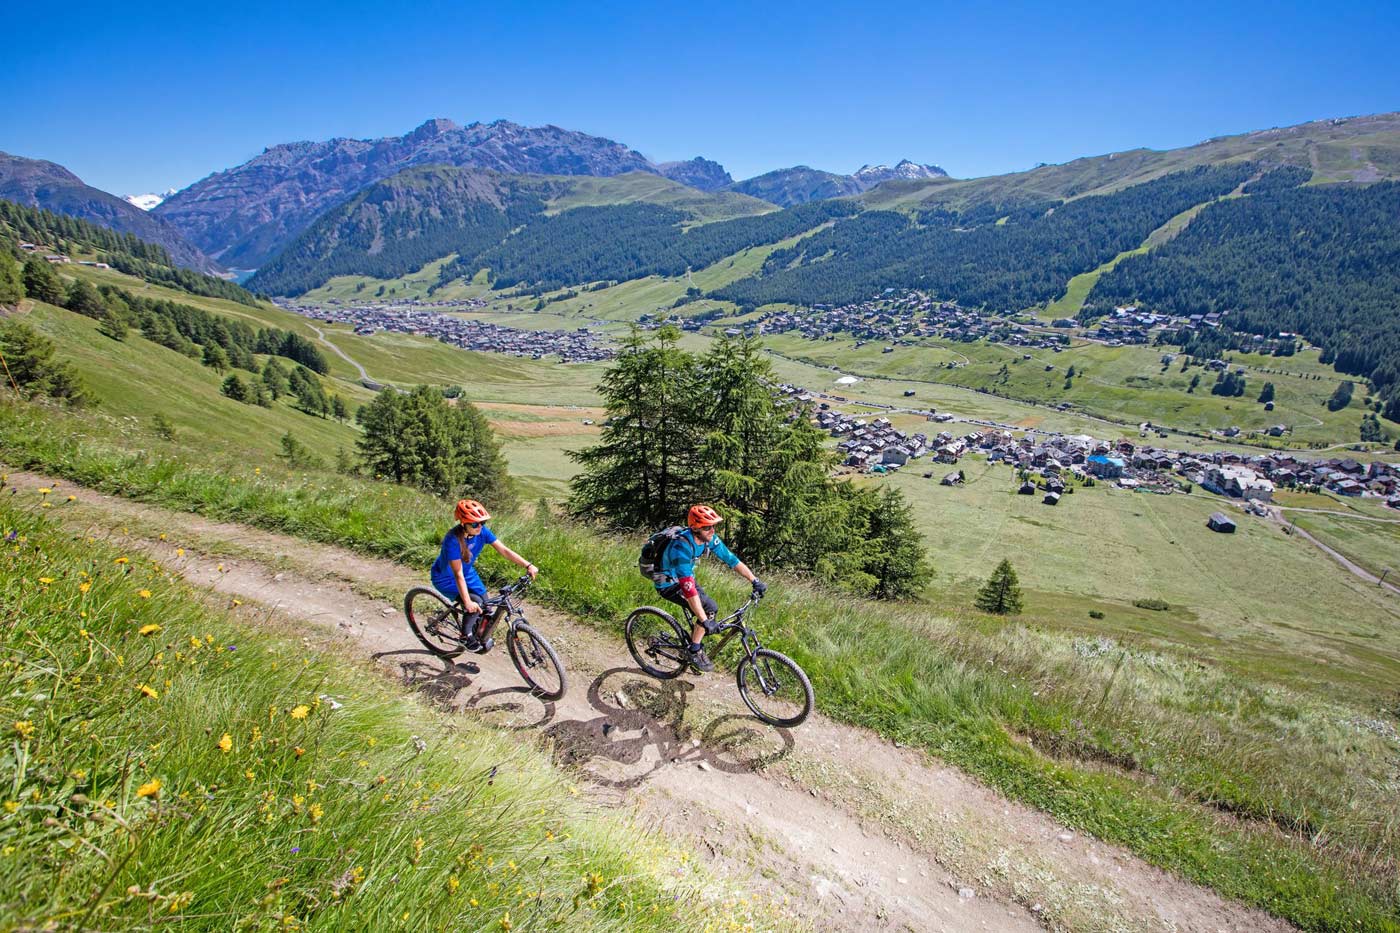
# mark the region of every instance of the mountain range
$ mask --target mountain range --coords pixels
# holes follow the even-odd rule
[[[0,199],[81,218],[122,233],[130,233],[141,239],[164,247],[177,264],[203,272],[218,271],[218,265],[185,238],[179,230],[163,219],[149,214],[119,197],[85,184],[76,174],[53,162],[22,157],[0,152]]]
[[[864,209],[906,211],[993,211],[1111,192],[1189,167],[1245,160],[1310,167],[1316,182],[1369,182],[1400,176],[1400,120],[1395,113],[1330,120],[1216,138],[1176,150],[1128,150],[1000,176],[953,180],[940,167],[904,160],[894,165],[866,165],[848,176],[799,165],[735,182],[721,164],[703,157],[660,163],[617,141],[553,126],[527,127],[504,120],[460,126],[447,119],[428,120],[404,136],[365,140],[343,138],[275,145],[242,165],[215,173],[153,204],[159,196],[143,196],[127,201],[85,185],[76,175],[50,162],[0,154],[0,197],[81,217],[164,245],[179,264],[206,271],[222,266],[245,269],[266,266],[329,212],[354,200],[372,186],[412,167],[439,165],[533,177],[594,179],[577,191],[576,204],[600,206],[622,200],[690,201],[699,220],[742,215],[765,209],[759,201],[781,208],[834,198],[855,198]],[[651,185],[600,186],[598,179],[652,177]],[[341,217],[338,236],[348,236]]]

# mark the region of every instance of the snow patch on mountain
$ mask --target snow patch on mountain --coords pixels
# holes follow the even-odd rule
[[[892,167],[885,165],[864,165],[851,176],[867,187],[892,179],[923,179],[947,177],[947,173],[940,166],[916,163],[905,158]]]
[[[135,195],[128,195],[124,198],[127,202],[144,211],[149,211],[161,203],[167,198],[175,193],[177,189],[173,187],[160,194],[150,193]]]

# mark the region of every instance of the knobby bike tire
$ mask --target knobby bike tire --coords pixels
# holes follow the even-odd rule
[[[456,633],[434,634],[433,627],[440,622],[454,626],[458,625],[452,605],[435,590],[427,587],[416,587],[409,590],[404,599],[404,613],[410,627],[420,642],[434,655],[447,659],[453,658],[461,654],[465,647]],[[438,612],[438,606],[444,614],[440,620],[432,617]]]
[[[507,642],[508,652],[518,672],[530,687],[533,694],[546,701],[557,701],[563,697],[567,689],[567,679],[564,668],[555,651],[546,639],[528,624],[523,622],[518,624],[508,633]],[[551,668],[557,676],[557,686],[550,683],[541,674]]]
[[[752,655],[746,656],[737,667],[736,680],[741,698],[758,719],[775,726],[789,728],[800,725],[809,716],[814,704],[813,689],[807,676],[797,663],[785,655],[769,649],[759,649]],[[779,702],[789,705],[781,710],[768,710],[763,707],[764,702],[772,702],[777,698],[766,695],[762,685],[764,681],[775,682],[781,694]]]
[[[682,627],[669,613],[657,608],[648,606],[636,609],[628,617],[625,624],[625,635],[628,648],[634,660],[644,672],[659,679],[672,679],[684,672],[689,665],[683,654],[690,639]]]

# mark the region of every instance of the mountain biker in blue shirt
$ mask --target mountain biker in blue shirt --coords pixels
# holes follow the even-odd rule
[[[738,557],[731,552],[715,532],[715,526],[724,520],[710,506],[696,505],[690,508],[687,515],[687,529],[681,532],[666,549],[659,564],[663,580],[655,584],[658,593],[670,602],[689,608],[697,621],[692,631],[689,649],[690,664],[699,672],[714,671],[714,666],[703,650],[703,637],[716,629],[717,604],[695,581],[694,563],[707,553],[711,553],[751,583],[756,596],[762,596],[767,588]]]
[[[430,578],[434,588],[451,600],[460,602],[465,611],[464,634],[470,641],[478,623],[486,596],[486,587],[476,569],[476,559],[488,543],[502,556],[524,568],[533,580],[539,569],[499,541],[493,532],[483,524],[491,517],[483,505],[475,500],[463,499],[456,504],[454,516],[458,524],[448,531],[442,541],[439,554],[430,571]]]

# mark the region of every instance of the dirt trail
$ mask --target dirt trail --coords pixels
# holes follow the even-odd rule
[[[348,363],[357,369],[362,380],[370,380],[365,368],[357,361],[351,357],[338,346],[327,339],[321,328],[315,324],[308,321],[307,325],[317,334],[318,340]]]
[[[250,619],[276,616],[358,656],[370,656],[434,702],[542,741],[605,805],[629,808],[719,868],[758,889],[785,894],[796,914],[821,930],[1031,930],[1043,927],[1090,930],[1288,930],[1288,925],[1154,868],[1124,850],[1066,830],[1044,814],[1016,804],[920,751],[896,747],[870,732],[814,716],[796,731],[768,729],[747,714],[727,674],[658,682],[637,672],[620,641],[556,613],[531,605],[527,615],[565,657],[571,691],[559,703],[543,703],[527,694],[503,650],[446,663],[425,652],[407,629],[396,597],[422,577],[400,565],[263,531],[113,498],[32,474],[12,472],[8,478],[23,500],[43,485],[78,494],[78,501],[47,513],[75,529],[142,549],[198,586],[250,603],[237,610]]]

